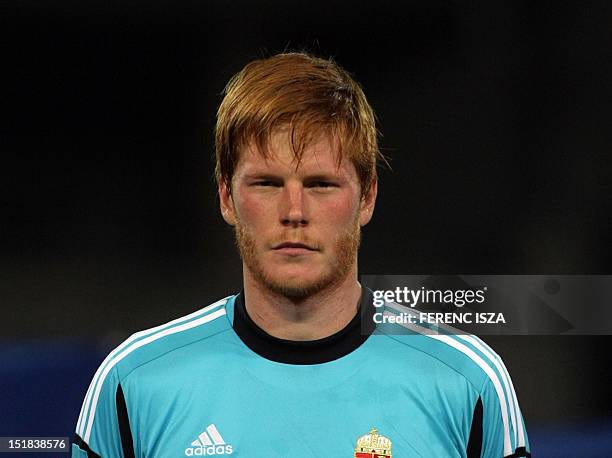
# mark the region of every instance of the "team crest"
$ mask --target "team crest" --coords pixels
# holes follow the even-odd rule
[[[376,428],[372,428],[370,432],[358,438],[354,454],[354,458],[392,458],[392,444],[390,439],[384,436],[379,434]]]

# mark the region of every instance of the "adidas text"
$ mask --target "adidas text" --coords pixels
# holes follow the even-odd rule
[[[212,445],[208,446],[190,447],[185,449],[185,456],[202,456],[223,455],[227,455],[232,454],[233,450],[231,445]]]

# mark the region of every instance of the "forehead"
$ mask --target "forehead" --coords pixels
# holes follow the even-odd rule
[[[350,179],[357,179],[357,174],[354,166],[351,161],[339,156],[337,143],[328,134],[322,134],[312,139],[304,148],[299,161],[291,144],[291,140],[289,130],[276,130],[270,137],[267,147],[267,154],[263,153],[253,141],[241,148],[239,160],[234,175],[248,175],[270,173],[278,174],[319,175],[326,175],[341,176]]]

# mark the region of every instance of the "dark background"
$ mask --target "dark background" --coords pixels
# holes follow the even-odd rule
[[[131,333],[187,313],[240,289],[241,273],[232,233],[219,216],[213,176],[213,119],[226,81],[248,61],[288,49],[307,49],[323,57],[332,56],[361,82],[379,118],[383,148],[394,170],[380,169],[379,200],[373,221],[365,229],[359,264],[363,274],[610,274],[612,270],[612,133],[612,5],[608,2],[475,2],[221,1],[58,1],[53,2],[15,1],[2,7],[0,166],[0,306],[0,407],[0,435],[70,435],[88,382],[106,352]],[[512,374],[536,456],[564,456],[571,438],[584,456],[607,456],[596,440],[612,432],[610,337],[565,336],[486,338],[503,357]]]

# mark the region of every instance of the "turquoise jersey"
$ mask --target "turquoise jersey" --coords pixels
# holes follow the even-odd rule
[[[309,342],[293,342],[272,337],[256,326],[245,311],[243,294],[228,297],[191,314],[155,328],[136,333],[110,353],[93,377],[79,416],[72,457],[177,457],[194,456],[311,458],[316,457],[392,458],[425,457],[530,457],[524,424],[512,383],[499,357],[478,338],[465,335],[430,334],[417,327],[397,329],[401,324],[369,325],[374,310],[370,291],[364,288],[360,311],[346,328],[327,338]],[[385,304],[385,313],[397,313],[397,305]]]

